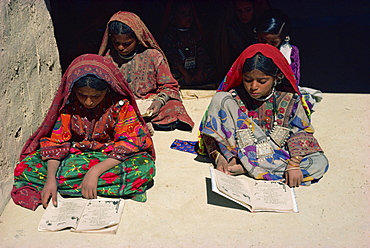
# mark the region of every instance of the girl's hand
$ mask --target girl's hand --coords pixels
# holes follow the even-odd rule
[[[236,158],[234,158],[228,163],[225,157],[221,155],[220,155],[217,161],[217,165],[216,169],[221,171],[225,173],[226,174],[235,176],[238,175],[246,173],[245,169],[244,168],[241,164],[237,164],[236,162]]]
[[[218,160],[214,162],[218,164],[216,164],[216,169],[220,171],[226,173],[224,174],[229,174],[228,171],[228,163],[225,157],[220,154],[216,160]]]
[[[151,116],[153,117],[159,114],[160,108],[162,107],[162,103],[160,101],[154,100],[147,110],[146,112],[150,112],[152,113]]]
[[[232,175],[234,176],[238,175],[247,173],[246,172],[246,171],[242,165],[241,164],[237,164],[237,162],[236,158],[233,158],[228,165],[228,172],[226,174]]]
[[[303,176],[302,171],[298,168],[300,167],[296,167],[288,165],[287,168],[288,169],[292,168],[296,168],[298,169],[289,170],[285,172],[285,183],[290,187],[299,187],[299,186],[303,181]]]
[[[48,178],[41,193],[41,198],[43,207],[46,208],[51,197],[51,201],[56,208],[57,204],[57,186],[56,179],[54,178]]]
[[[85,175],[82,181],[82,182],[78,188],[81,189],[81,193],[84,198],[91,199],[96,199],[97,197],[97,191],[98,179],[100,175],[96,173],[95,174],[94,167],[90,169],[89,170]]]
[[[81,193],[84,198],[91,199],[96,199],[97,197],[97,190],[98,180],[101,174],[112,168],[122,162],[118,160],[113,158],[108,158],[90,168],[83,178],[82,182],[78,188],[79,189],[81,189]]]

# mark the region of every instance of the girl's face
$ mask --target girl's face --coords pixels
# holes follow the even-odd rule
[[[175,12],[175,24],[180,28],[188,28],[192,25],[193,19],[193,17],[192,8],[190,4],[182,4],[178,9],[176,14]]]
[[[75,94],[80,103],[86,108],[88,109],[92,109],[96,107],[104,98],[108,90],[100,91],[86,86],[84,87],[74,89]]]
[[[276,34],[264,33],[258,33],[258,41],[259,43],[263,43],[271,45],[275,47],[277,47],[281,44],[282,40],[280,36]]]
[[[239,20],[243,23],[248,23],[252,20],[254,12],[253,7],[253,3],[248,1],[243,1],[239,0],[241,1],[237,1],[235,5],[235,12]]]
[[[259,70],[257,69],[253,69],[252,71],[243,73],[243,83],[244,87],[248,93],[252,98],[257,99],[263,98],[269,95],[272,91],[273,86],[275,78],[272,76],[267,75]]]
[[[117,52],[123,56],[126,56],[135,51],[138,44],[138,41],[136,37],[131,37],[125,34],[121,34],[117,35],[111,35],[111,39],[113,46],[117,51]]]

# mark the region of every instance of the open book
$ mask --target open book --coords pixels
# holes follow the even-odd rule
[[[279,181],[271,181],[257,180],[244,176],[234,176],[228,175],[211,167],[210,166],[212,189],[213,191],[237,203],[246,208],[252,212],[266,211],[279,212],[298,212],[298,208],[295,196],[294,189]]]
[[[116,233],[124,205],[124,199],[107,198],[89,199],[77,198],[63,198],[59,194],[57,199],[58,203],[56,208],[52,203],[49,203],[43,215],[38,228],[39,231],[59,231],[67,228],[71,228],[71,231],[78,232]]]

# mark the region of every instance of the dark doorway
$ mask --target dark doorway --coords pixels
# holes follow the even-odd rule
[[[301,61],[301,85],[318,89],[324,92],[343,93],[370,93],[369,72],[367,60],[370,56],[368,41],[370,26],[370,2],[366,0],[315,0],[309,1],[269,0],[270,6],[280,9],[290,16],[293,25],[292,44],[299,46]],[[154,36],[158,37],[160,31],[166,0],[50,0],[50,7],[63,72],[76,56],[86,53],[97,53],[107,21],[116,12],[120,10],[131,11],[139,15]],[[210,45],[210,51],[212,54],[213,36],[217,32],[216,21],[223,17],[224,6],[228,0],[196,0],[196,5],[202,24],[205,28],[206,39]]]

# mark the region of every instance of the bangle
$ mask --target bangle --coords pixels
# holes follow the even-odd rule
[[[156,100],[160,102],[161,102],[162,106],[164,106],[169,99],[169,96],[167,94],[163,93],[159,93],[155,99],[153,100]]]
[[[164,106],[166,102],[162,97],[158,97],[153,100],[154,101],[159,101],[160,102],[162,106]]]
[[[217,165],[218,160],[221,154],[218,150],[216,150],[209,154],[210,158],[212,158],[214,160],[216,165]]]
[[[216,166],[218,164],[218,160],[221,154],[222,153],[218,153],[216,156],[215,161]]]
[[[298,163],[302,162],[293,158],[291,158],[290,161],[300,164]]]
[[[214,160],[216,160],[216,159],[218,155],[219,154],[221,153],[217,150],[215,150],[213,151],[210,153],[209,152],[209,157]]]
[[[289,159],[288,164],[294,167],[300,167],[300,164],[291,160],[290,161]]]
[[[303,157],[299,156],[294,156],[290,158],[292,159],[290,160],[294,160],[292,161],[299,163],[302,161]]]
[[[296,170],[300,170],[300,168],[296,167],[291,168],[285,169],[285,171]]]

